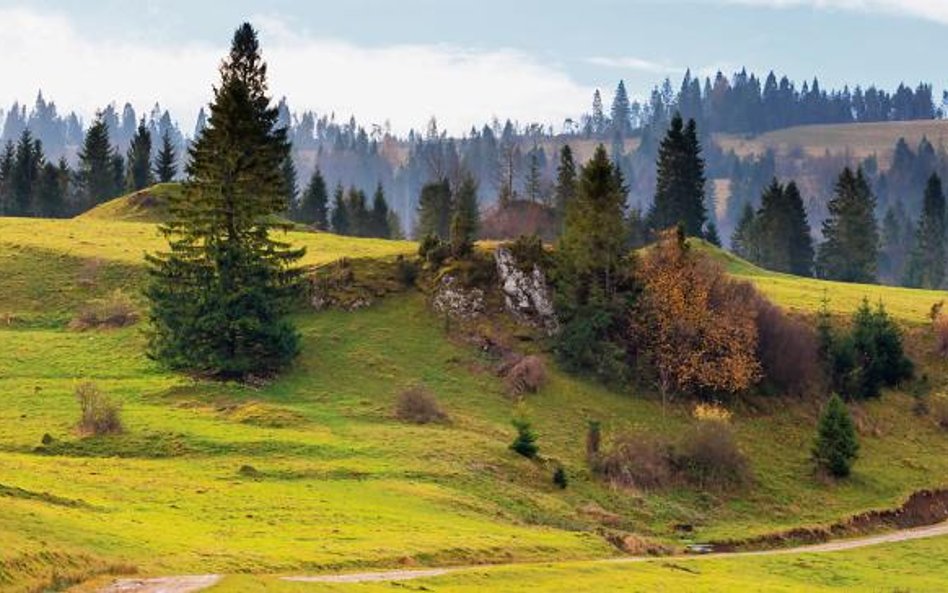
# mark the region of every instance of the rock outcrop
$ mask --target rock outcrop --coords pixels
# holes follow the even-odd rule
[[[499,247],[494,254],[499,280],[499,285],[504,297],[506,309],[521,322],[527,323],[542,330],[549,336],[557,332],[559,327],[553,306],[552,295],[543,272],[535,264],[530,270],[526,271],[520,267],[511,253],[507,248]]]

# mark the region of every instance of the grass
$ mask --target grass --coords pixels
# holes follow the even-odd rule
[[[87,332],[69,331],[65,326],[80,305],[119,286],[134,294],[142,279],[141,252],[162,246],[153,224],[90,219],[66,221],[0,219],[0,312],[9,323],[0,323],[0,579],[0,591],[48,586],[59,566],[63,581],[136,568],[145,574],[206,572],[281,573],[421,565],[580,560],[617,554],[598,531],[619,529],[680,546],[687,541],[747,536],[800,525],[825,524],[858,511],[895,505],[917,488],[940,485],[948,470],[948,441],[930,421],[911,415],[912,397],[895,392],[863,408],[871,423],[852,481],[831,486],[811,478],[807,453],[818,409],[779,398],[736,410],[735,429],[755,468],[755,488],[727,495],[685,490],[636,494],[606,488],[590,476],[583,457],[586,420],[602,420],[606,437],[629,428],[678,434],[689,425],[689,405],[675,402],[665,415],[655,396],[610,388],[551,369],[548,385],[517,407],[479,350],[449,338],[417,292],[392,296],[359,313],[300,313],[296,318],[305,349],[297,365],[279,380],[259,388],[198,382],[163,371],[143,355],[144,339],[139,327]],[[552,591],[568,577],[581,589],[617,582],[630,567],[565,565],[561,568],[507,569],[448,577],[446,587],[491,587],[538,578]],[[76,384],[89,379],[123,405],[124,434],[87,438],[77,436]],[[353,239],[314,233],[291,233],[289,238],[310,247],[307,263],[324,263],[342,257],[386,257],[414,251],[413,243]],[[415,384],[433,391],[450,418],[450,424],[408,425],[393,418],[397,394]],[[506,449],[513,437],[510,418],[525,413],[539,434],[541,462],[529,462]],[[879,288],[891,310],[908,323],[920,321],[932,298],[928,293]],[[779,302],[807,311],[823,284],[797,279],[804,292],[774,291]],[[763,283],[775,276],[730,259],[731,271]],[[833,301],[861,298],[855,285],[827,285]],[[564,492],[551,483],[552,470],[563,464],[571,484]],[[636,566],[645,579],[669,574],[668,568]],[[256,580],[250,577],[229,579],[225,586],[251,589]],[[695,526],[695,535],[683,539],[673,527],[680,522]],[[945,369],[927,360],[939,390]],[[767,568],[741,573],[748,584]]]
[[[859,160],[877,154],[882,166],[887,167],[898,139],[904,137],[913,151],[924,136],[936,147],[948,140],[948,123],[943,120],[800,126],[775,131],[752,137],[717,134],[715,140],[725,152],[733,150],[740,156],[759,155],[771,148],[779,155],[786,156],[796,149],[802,149],[808,156],[821,157],[827,152],[834,155],[850,155]]]

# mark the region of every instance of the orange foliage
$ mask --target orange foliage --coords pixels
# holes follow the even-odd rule
[[[736,393],[746,390],[762,378],[762,368],[756,356],[758,337],[756,322],[755,292],[750,285],[730,279],[720,266],[705,256],[690,250],[675,231],[665,231],[658,242],[643,258],[639,272],[644,291],[632,314],[631,325],[633,342],[655,369],[662,392],[705,393]]]

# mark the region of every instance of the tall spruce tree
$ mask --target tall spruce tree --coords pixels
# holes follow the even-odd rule
[[[784,196],[787,212],[787,222],[789,230],[790,267],[789,273],[800,276],[813,276],[814,252],[812,234],[802,196],[796,183],[792,180],[784,187]]]
[[[307,186],[301,198],[299,207],[296,212],[296,219],[300,222],[310,225],[319,230],[328,230],[328,194],[325,180],[319,168],[316,168],[313,173]]]
[[[153,184],[154,180],[151,169],[152,137],[143,117],[139,123],[134,135],[131,140],[126,159],[127,169],[125,186],[127,191],[132,192],[143,189]]]
[[[339,183],[334,191],[333,198],[333,205],[331,217],[331,226],[334,233],[340,235],[348,235],[350,232],[350,223],[345,198],[345,192],[341,183]]]
[[[917,227],[915,244],[911,254],[905,280],[906,286],[936,289],[941,288],[945,279],[946,253],[946,209],[945,198],[940,177],[936,174],[932,174],[927,183],[924,195],[922,214]]]
[[[34,214],[34,209],[39,180],[45,161],[40,141],[34,138],[29,129],[24,129],[16,145],[15,156],[11,182],[12,214],[18,216],[30,216]]]
[[[349,235],[360,237],[367,237],[371,236],[371,225],[370,214],[367,205],[366,195],[361,189],[351,186],[347,193],[345,202],[349,228]]]
[[[620,80],[616,89],[611,108],[610,116],[614,134],[620,139],[625,138],[631,130],[631,107],[629,97],[623,80]]]
[[[823,223],[823,234],[825,241],[820,245],[817,261],[820,276],[827,279],[849,282],[871,283],[876,281],[879,241],[879,234],[874,214],[876,200],[861,169],[854,173],[848,166],[840,175],[835,188],[835,194],[828,204],[829,216]]]
[[[68,189],[68,169],[64,172],[60,167],[52,163],[45,163],[41,170],[36,192],[35,211],[37,216],[48,218],[57,218],[65,216],[66,212],[65,200]]]
[[[470,174],[464,176],[457,190],[455,198],[455,206],[452,221],[450,239],[452,252],[455,257],[462,257],[469,254],[477,237],[480,221],[477,194],[477,183]]]
[[[163,183],[172,182],[177,174],[177,153],[170,135],[170,130],[166,129],[162,135],[161,146],[155,160],[154,171],[154,175],[158,182]]]
[[[150,282],[146,293],[150,303],[149,355],[170,367],[208,376],[240,379],[273,373],[287,366],[299,352],[299,334],[285,316],[292,300],[298,293],[300,271],[292,266],[304,253],[271,236],[279,227],[273,216],[286,211],[286,181],[281,169],[290,149],[285,130],[276,128],[277,113],[267,93],[267,68],[262,59],[256,30],[246,22],[236,30],[229,54],[220,69],[221,81],[214,89],[207,126],[192,145],[184,194],[169,201],[169,221],[160,228],[169,241],[170,251],[148,255]]]
[[[556,353],[567,367],[579,370],[591,370],[605,377],[616,378],[624,373],[624,349],[618,342],[628,303],[631,279],[627,254],[627,242],[624,216],[626,201],[624,189],[604,146],[600,144],[591,159],[580,171],[575,198],[568,203],[564,228],[558,247],[556,309],[563,326],[556,342]]]
[[[656,192],[649,218],[650,227],[654,230],[661,230],[682,224],[686,235],[700,237],[707,219],[705,200],[705,165],[703,160],[695,122],[691,119],[686,125],[678,113],[672,119],[670,127],[659,149],[657,172]]]
[[[16,152],[15,146],[12,140],[8,140],[0,157],[0,214],[9,215],[13,213],[14,209],[12,195],[12,191]]]
[[[79,162],[78,173],[80,210],[85,210],[114,197],[120,192],[121,184],[116,184],[116,157],[120,158],[110,144],[108,125],[100,111],[86,133],[82,147],[79,153]],[[122,168],[119,177],[125,173]]]
[[[738,256],[752,262],[759,262],[758,228],[757,223],[756,214],[750,202],[746,202],[736,228],[731,238],[731,251]]]
[[[297,171],[294,163],[289,153],[281,166],[284,180],[285,201],[289,209],[294,209],[297,205],[297,199],[299,192]]]
[[[442,180],[428,183],[422,187],[419,199],[417,237],[422,238],[429,236],[433,236],[445,241],[450,240],[450,226],[453,209],[453,198],[451,188],[447,178]]]
[[[371,236],[379,238],[389,238],[391,233],[388,225],[389,213],[389,209],[381,182],[378,182],[373,197],[372,209],[370,213],[370,220]]]
[[[576,169],[571,148],[568,144],[563,146],[560,152],[560,158],[557,170],[557,178],[554,190],[554,206],[557,219],[559,223],[559,231],[562,232],[562,227],[565,221],[566,212],[569,204],[574,199],[576,192]]]

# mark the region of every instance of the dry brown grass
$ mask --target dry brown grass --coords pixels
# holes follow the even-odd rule
[[[448,415],[441,407],[433,393],[425,387],[418,385],[409,388],[401,392],[396,401],[395,416],[402,421],[418,424],[445,422],[448,420]]]
[[[125,327],[137,323],[139,315],[131,298],[120,289],[116,289],[103,298],[92,300],[85,304],[69,324],[70,329],[81,331],[91,329],[109,329]]]
[[[547,382],[547,371],[545,363],[539,356],[529,355],[522,358],[506,371],[504,379],[507,390],[511,395],[518,396],[528,393],[535,393]]]

